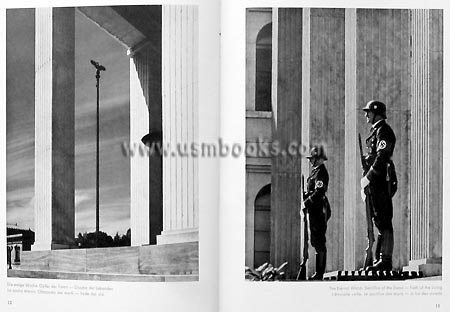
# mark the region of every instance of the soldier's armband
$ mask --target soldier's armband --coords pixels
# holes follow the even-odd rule
[[[317,181],[316,181],[315,185],[315,189],[319,189],[324,187],[324,185],[323,181],[319,180]]]
[[[386,140],[382,139],[378,142],[376,150],[377,153],[388,152],[392,150],[392,143]]]

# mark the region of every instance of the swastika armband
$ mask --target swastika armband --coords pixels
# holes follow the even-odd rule
[[[387,144],[385,140],[381,140],[378,144],[377,148],[377,152],[383,150],[387,147]]]
[[[322,188],[323,186],[323,182],[319,180],[317,182],[316,180],[315,188],[317,189],[318,188]]]

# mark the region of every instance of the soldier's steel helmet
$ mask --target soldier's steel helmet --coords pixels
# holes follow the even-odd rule
[[[373,101],[369,101],[363,109],[363,111],[371,111],[378,115],[380,115],[384,118],[386,118],[386,105],[380,101],[372,100]]]
[[[329,159],[326,156],[323,146],[313,146],[310,152],[310,155],[305,157],[309,159],[312,158],[323,158],[321,159],[325,160]]]

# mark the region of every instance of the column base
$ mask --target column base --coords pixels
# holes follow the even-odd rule
[[[410,260],[408,266],[403,267],[403,271],[419,271],[423,272],[423,276],[425,277],[436,276],[441,276],[442,274],[442,258],[440,257],[438,258],[427,258],[414,260]]]
[[[157,245],[170,244],[178,243],[191,242],[199,242],[198,229],[186,229],[188,230],[167,231],[163,231],[160,236],[159,234],[157,237]]]
[[[56,244],[40,243],[36,243],[31,246],[31,251],[44,251],[51,250],[68,249],[72,249],[77,248],[77,246],[68,244]]]

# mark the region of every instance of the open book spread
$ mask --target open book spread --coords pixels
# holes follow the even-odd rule
[[[448,126],[444,121],[450,114],[444,104],[446,48],[446,3],[438,0],[425,4],[333,2],[207,0],[181,1],[168,0],[148,3],[73,2],[7,3],[1,11],[2,66],[4,109],[1,115],[4,169],[0,221],[7,227],[1,238],[4,263],[0,285],[1,311],[305,311],[450,311],[446,259],[450,257],[445,233],[450,224],[445,208],[448,204]]]

